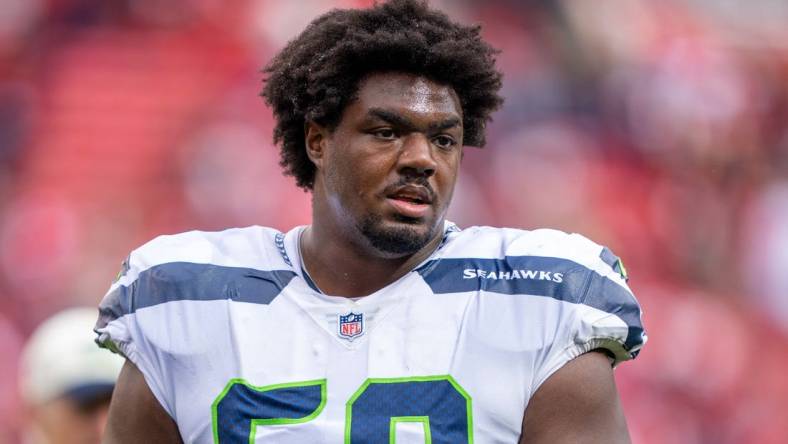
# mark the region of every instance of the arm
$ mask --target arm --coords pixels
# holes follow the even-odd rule
[[[128,359],[122,369],[114,390],[109,410],[109,414],[103,440],[104,444],[138,443],[142,442],[159,443],[182,443],[177,425],[162,407],[149,388],[141,372]]]
[[[617,392],[610,363],[605,353],[592,351],[573,359],[548,378],[538,389],[527,406],[523,421],[523,432],[519,444],[564,443],[602,443],[625,444],[630,443],[629,435]]]

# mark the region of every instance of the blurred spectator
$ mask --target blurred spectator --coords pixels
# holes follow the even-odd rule
[[[24,348],[20,369],[20,383],[22,399],[27,409],[27,415],[23,438],[28,444],[81,444],[100,443],[113,388],[124,359],[97,348],[92,331],[96,316],[96,310],[92,308],[72,308],[56,314],[38,327]]]
[[[788,263],[788,180],[771,183],[764,187],[755,198],[747,214],[748,218],[745,233],[745,262],[747,283],[754,296],[755,305],[759,312],[775,321],[784,331],[788,332]]]
[[[0,444],[14,443],[12,432],[20,419],[18,406],[19,402],[17,378],[19,357],[23,342],[23,338],[11,321],[0,313],[0,357],[0,395],[0,440]],[[5,295],[0,294],[0,299]]]

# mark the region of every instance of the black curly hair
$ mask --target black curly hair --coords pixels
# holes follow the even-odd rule
[[[485,143],[485,124],[504,100],[497,94],[501,87],[501,73],[495,69],[495,50],[480,38],[480,26],[465,26],[453,22],[442,12],[432,9],[422,0],[391,0],[368,9],[352,10],[334,10],[317,18],[296,38],[288,43],[263,71],[267,75],[262,95],[272,109],[277,121],[274,133],[274,143],[281,143],[281,163],[286,174],[294,176],[298,186],[310,191],[314,183],[315,167],[306,154],[304,129],[306,121],[313,121],[332,130],[338,125],[345,106],[355,97],[359,83],[366,75],[377,72],[403,72],[421,75],[439,83],[450,85],[458,96],[463,109],[464,145],[482,147]]]

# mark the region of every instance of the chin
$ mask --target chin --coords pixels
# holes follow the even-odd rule
[[[414,254],[426,247],[436,234],[437,224],[428,222],[422,219],[415,219],[399,216],[392,222],[384,221],[379,215],[369,215],[361,220],[358,226],[359,231],[368,241],[372,247],[388,256],[405,256]]]

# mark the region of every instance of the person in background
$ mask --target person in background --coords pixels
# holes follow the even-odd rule
[[[23,441],[28,444],[91,444],[100,442],[113,389],[123,361],[120,357],[102,351],[96,347],[91,330],[97,314],[95,308],[68,308],[52,316],[37,328],[25,346],[20,364],[20,379],[21,398],[26,407]]]

